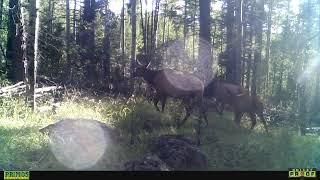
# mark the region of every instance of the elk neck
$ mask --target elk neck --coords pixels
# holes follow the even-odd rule
[[[151,70],[147,69],[143,75],[143,79],[149,84],[154,85],[155,81],[154,83],[153,81],[156,76],[161,70]]]

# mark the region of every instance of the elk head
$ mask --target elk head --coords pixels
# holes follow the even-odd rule
[[[134,73],[134,75],[132,76],[137,77],[143,77],[146,72],[147,72],[149,67],[151,63],[150,59],[148,62],[149,63],[141,63],[140,59],[141,60],[144,60],[144,62],[147,57],[147,55],[142,54],[138,54],[140,55],[137,55],[137,60],[136,67]]]

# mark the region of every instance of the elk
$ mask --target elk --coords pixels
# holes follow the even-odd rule
[[[147,84],[153,88],[155,93],[153,99],[154,106],[156,107],[156,110],[160,112],[160,110],[157,105],[160,100],[162,107],[162,113],[164,110],[166,101],[168,97],[182,100],[182,104],[184,104],[186,113],[182,121],[177,123],[178,128],[185,123],[191,114],[195,106],[199,108],[200,119],[204,118],[207,123],[206,112],[202,102],[203,100],[204,85],[202,81],[194,75],[185,73],[178,72],[171,69],[153,70],[149,68],[151,61],[143,65],[139,60],[139,58],[136,59],[138,63],[134,73],[134,77],[142,77]],[[141,54],[141,59],[143,56]]]
[[[250,117],[251,121],[251,131],[255,127],[256,123],[256,114],[260,118],[264,126],[267,133],[268,133],[268,129],[263,115],[263,111],[264,107],[261,101],[258,96],[251,96],[248,91],[239,85],[228,83],[220,80],[214,79],[205,87],[204,93],[204,97],[209,98],[214,98],[222,104],[222,111],[225,104],[229,105],[234,113],[234,120],[236,124],[240,127],[240,122],[242,117],[244,113],[248,113]]]

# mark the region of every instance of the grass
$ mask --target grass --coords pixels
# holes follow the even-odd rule
[[[23,100],[3,98],[0,101],[0,169],[43,170],[70,170],[56,159],[50,148],[48,137],[38,132],[39,129],[55,122],[62,118],[82,118],[97,119],[119,130],[124,138],[122,142],[109,148],[100,161],[88,170],[121,170],[124,163],[140,156],[147,152],[149,139],[164,134],[182,134],[193,137],[194,119],[189,119],[184,126],[179,129],[175,129],[175,120],[182,117],[176,112],[177,106],[170,101],[164,113],[157,112],[153,105],[140,98],[131,98],[128,102],[120,98],[106,98],[102,99],[88,98],[69,98],[65,99],[55,114],[51,112],[34,113],[24,105]],[[221,116],[209,112],[209,127],[203,129],[201,138],[202,144],[201,149],[206,154],[209,161],[209,170],[286,170],[290,167],[318,167],[320,163],[320,137],[298,136],[296,132],[290,130],[286,127],[271,129],[271,135],[266,135],[260,121],[254,131],[249,131],[250,124],[248,120],[243,119],[242,128],[238,128],[233,124],[231,112]],[[132,121],[134,126],[134,145],[130,145],[130,125]],[[152,127],[146,127],[147,123]]]

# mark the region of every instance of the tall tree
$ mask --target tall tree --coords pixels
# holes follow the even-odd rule
[[[211,0],[201,0],[200,2],[199,0],[200,14],[199,22],[200,24],[200,32],[199,37],[200,35],[199,44],[199,55],[198,59],[200,64],[199,68],[201,72],[200,72],[204,81],[206,82],[212,78],[213,76],[212,71],[213,61],[211,53],[211,49],[209,48],[211,44],[211,38],[210,29],[211,25],[210,20],[210,14]]]
[[[105,0],[105,9],[104,30],[104,52],[105,58],[103,62],[103,71],[104,73],[103,78],[107,84],[107,89],[109,89],[110,77],[110,59],[111,55],[110,44],[110,38],[109,34],[110,30],[109,21],[109,7],[108,0]]]
[[[21,7],[20,9],[21,19],[22,33],[21,38],[21,42],[22,58],[24,67],[23,72],[23,79],[25,84],[28,85],[29,83],[29,73],[28,68],[29,66],[27,52],[28,34],[27,29],[26,25],[27,26],[26,20],[27,14],[25,11],[25,7]],[[27,93],[30,88],[29,86],[26,86],[26,91],[25,102],[28,103],[29,98],[28,93]],[[22,2],[24,2],[23,0]]]
[[[242,53],[242,39],[243,39],[242,35],[243,31],[242,14],[242,0],[237,0],[236,3],[236,36],[235,34],[236,40],[234,44],[235,56],[234,61],[234,82],[238,84],[240,84],[241,78],[241,71]]]
[[[19,0],[10,0],[9,3],[8,24],[7,46],[7,53],[6,55],[8,63],[7,64],[8,78],[14,82],[21,81],[23,80],[23,68],[22,53],[21,49],[16,47],[21,47],[21,41],[22,35],[21,37],[22,28],[20,25],[20,21],[21,17],[20,13],[20,5]]]
[[[318,65],[316,73],[316,83],[315,92],[316,96],[315,100],[316,102],[314,103],[315,107],[319,107],[320,101],[320,87],[319,89],[320,83],[320,73],[319,71],[320,67],[320,63],[318,63]],[[319,10],[318,20],[318,28],[320,32],[320,12]],[[318,36],[318,51],[320,54],[320,36]],[[319,4],[319,8],[320,10],[320,2]],[[320,59],[317,61],[320,62]]]
[[[124,58],[125,54],[125,1],[123,0],[122,4],[121,19],[121,43],[122,61],[123,63],[125,56]]]
[[[28,37],[27,50],[28,62],[28,66],[26,67],[28,72],[28,80],[26,85],[26,89],[27,101],[31,103],[31,106],[34,111],[36,104],[35,90],[36,86],[37,68],[39,58],[38,53],[39,28],[40,24],[39,21],[39,16],[40,0],[29,0],[29,7],[28,30],[27,39]]]
[[[268,5],[267,23],[266,41],[266,50],[265,48],[266,55],[265,60],[266,70],[265,89],[269,90],[269,65],[270,57],[271,39],[271,33],[272,19],[273,1],[274,0],[269,0]]]
[[[136,56],[136,0],[130,0],[131,6],[131,27],[132,31],[131,46],[131,66],[130,68],[131,72],[131,76],[133,76],[134,68],[135,70]]]
[[[34,62],[32,75],[33,80],[31,82],[32,103],[32,107],[34,110],[36,106],[36,102],[35,89],[37,86],[37,77],[39,58],[39,41],[40,23],[40,10],[39,12],[40,6],[40,0],[34,0],[36,1],[35,4],[35,28],[34,51]]]
[[[151,40],[152,41],[151,46],[151,50],[153,51],[156,46],[157,28],[158,30],[158,18],[160,6],[160,0],[156,0],[156,2],[154,14],[153,24]]]
[[[66,62],[65,77],[70,77],[71,64],[70,59],[70,7],[69,0],[66,0],[66,32],[65,37],[66,47],[65,51],[66,55]]]
[[[77,18],[76,14],[77,4],[77,0],[74,0],[74,4],[73,15],[73,34],[74,42],[78,41],[77,40],[77,36],[76,34],[77,30],[76,32],[77,26],[77,22],[76,24]]]
[[[87,85],[92,86],[96,84],[98,78],[97,75],[97,71],[96,66],[97,62],[97,58],[95,58],[95,23],[94,25],[96,15],[95,14],[95,10],[96,6],[95,4],[95,0],[84,0],[84,5],[82,17],[82,25],[80,34],[80,45],[83,49],[84,51],[81,55],[82,63],[85,67],[85,71],[84,73],[87,81]]]
[[[264,7],[264,0],[258,0],[260,1],[256,1],[255,8],[256,6],[256,17],[254,23],[255,21],[255,49],[254,54],[253,71],[252,80],[251,93],[252,95],[256,95],[257,93],[257,86],[260,87],[260,80],[261,74],[259,73],[261,68],[261,66],[260,68],[262,56],[261,58],[262,48],[262,37],[263,27]],[[257,80],[258,80],[259,84],[257,84]]]
[[[144,23],[143,12],[143,7],[142,0],[140,0],[140,17],[141,15],[140,21],[142,33],[143,43],[143,53],[146,53],[147,51],[146,47],[147,49],[147,45],[146,32],[146,31]]]
[[[227,2],[226,0],[227,12],[227,13],[225,17],[226,33],[227,38],[226,41],[226,51],[225,51],[227,59],[226,68],[226,76],[227,80],[233,82],[235,81],[234,65],[235,65],[234,61],[235,57],[234,45],[235,23],[235,18],[234,14],[235,6],[235,0],[228,0]]]
[[[0,1],[0,29],[2,26],[2,21],[3,7],[3,2],[5,1],[1,0]]]

